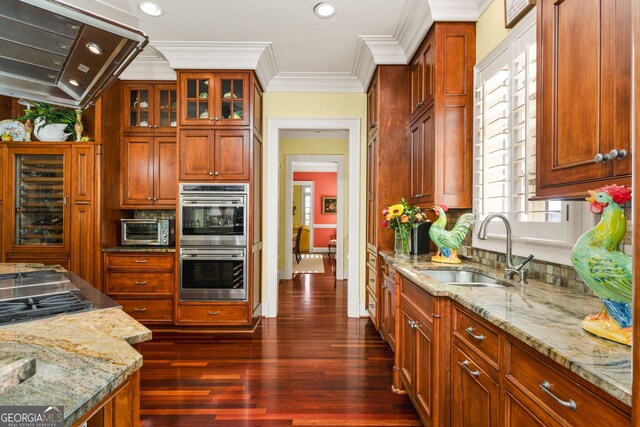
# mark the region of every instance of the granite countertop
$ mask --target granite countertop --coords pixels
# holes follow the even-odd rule
[[[430,277],[420,269],[471,269],[501,279],[503,271],[466,261],[456,266],[432,263],[429,256],[419,255],[405,261],[396,260],[391,252],[379,253],[404,276],[432,295],[448,297],[527,344],[627,405],[631,406],[632,356],[630,347],[597,337],[581,329],[580,324],[586,315],[595,314],[600,310],[601,304],[598,298],[572,290],[531,279],[523,287],[515,281],[507,281],[513,286],[487,287],[476,287],[445,285]]]
[[[90,311],[64,315],[0,326],[0,360],[10,360],[35,359],[35,373],[29,378],[22,381],[11,379],[17,384],[0,394],[0,406],[21,405],[64,405],[65,425],[71,425],[127,379],[132,374],[142,366],[142,357],[131,345],[151,340],[151,331],[133,319],[117,306]],[[52,268],[40,264],[0,264],[0,273],[22,272]],[[12,369],[13,377],[20,375],[21,369]]]
[[[102,252],[146,252],[169,253],[175,253],[176,251],[175,247],[163,246],[116,246],[112,247],[108,247],[102,248]]]

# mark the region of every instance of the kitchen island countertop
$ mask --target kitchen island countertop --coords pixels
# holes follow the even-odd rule
[[[632,356],[630,347],[603,339],[582,330],[580,324],[585,316],[598,313],[601,306],[600,300],[593,296],[531,279],[523,286],[514,281],[508,281],[513,286],[479,287],[445,285],[429,277],[425,269],[452,269],[469,268],[501,279],[501,271],[480,264],[467,261],[455,266],[432,263],[427,255],[415,256],[405,261],[396,260],[391,252],[379,253],[404,276],[431,295],[448,297],[515,337],[627,405],[631,407]]]
[[[142,356],[131,346],[151,339],[151,331],[123,312],[119,306],[101,309],[0,326],[0,358],[7,357],[33,358],[36,362],[36,372],[32,377],[0,394],[0,406],[25,405],[64,405],[65,425],[71,425],[123,383],[142,366]],[[0,273],[25,272],[52,267],[35,264],[0,264]]]

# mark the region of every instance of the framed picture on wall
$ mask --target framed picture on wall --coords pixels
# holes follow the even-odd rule
[[[529,10],[535,6],[537,0],[505,0],[505,28],[512,28]]]
[[[323,196],[322,199],[322,214],[336,214],[337,212],[337,200],[336,196]]]

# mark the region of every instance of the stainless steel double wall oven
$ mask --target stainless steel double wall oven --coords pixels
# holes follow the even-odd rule
[[[212,301],[217,300],[234,301],[247,299],[248,211],[249,184],[181,183],[180,188],[180,212],[178,225],[180,232],[180,300],[195,300]]]

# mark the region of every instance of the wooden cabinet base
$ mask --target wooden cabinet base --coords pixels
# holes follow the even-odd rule
[[[140,423],[140,378],[139,371],[136,371],[119,387],[88,412],[79,420],[72,425],[76,427],[82,426],[86,422],[88,427],[138,427]]]
[[[246,303],[223,303],[179,302],[177,310],[177,323],[183,325],[189,324],[204,325],[223,325],[246,326],[251,324],[249,317],[249,311]]]

